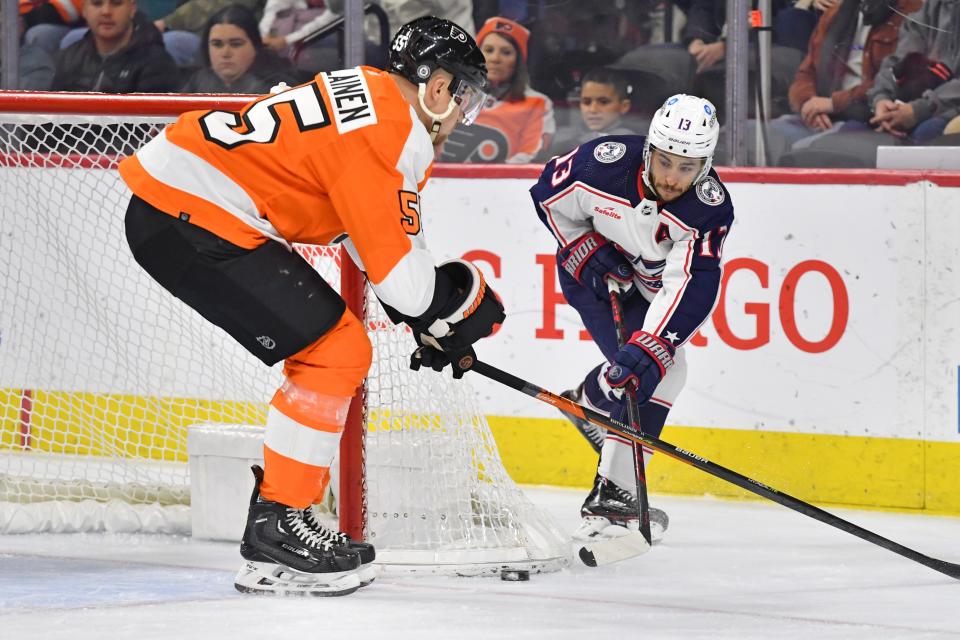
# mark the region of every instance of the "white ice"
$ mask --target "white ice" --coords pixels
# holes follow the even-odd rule
[[[182,537],[96,534],[0,536],[0,639],[107,639],[238,640],[383,638],[393,640],[436,638],[643,638],[885,639],[960,638],[960,582],[819,522],[774,504],[654,495],[655,504],[668,511],[672,522],[664,543],[642,557],[592,570],[575,561],[560,573],[532,576],[530,582],[505,582],[495,578],[384,576],[355,594],[340,598],[276,598],[239,595],[231,583],[240,561],[236,544],[205,542]],[[960,518],[831,509],[833,513],[922,553],[953,562],[960,561]],[[528,487],[527,493],[571,531],[575,525],[582,491]]]

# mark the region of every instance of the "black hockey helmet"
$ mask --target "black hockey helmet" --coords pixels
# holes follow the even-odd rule
[[[451,91],[461,108],[465,122],[471,123],[482,107],[489,89],[485,59],[474,39],[456,24],[448,20],[425,15],[402,26],[392,40],[390,50],[389,69],[415,84],[422,84],[438,69],[444,69],[454,76]]]

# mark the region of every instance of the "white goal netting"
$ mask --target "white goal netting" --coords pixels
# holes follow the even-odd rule
[[[104,530],[188,532],[190,493],[186,445],[188,426],[199,423],[264,424],[267,401],[281,380],[280,366],[269,369],[153,282],[134,262],[124,240],[123,217],[129,195],[114,168],[119,160],[136,149],[169,119],[111,114],[41,115],[40,97],[29,113],[0,113],[0,366],[0,532]],[[367,296],[368,328],[376,352],[366,391],[366,444],[367,532],[383,560],[407,567],[467,574],[489,572],[504,565],[551,569],[564,564],[570,548],[550,518],[531,504],[503,469],[495,442],[467,381],[452,381],[449,376],[408,371],[411,337],[385,319],[372,296]],[[337,288],[339,284],[339,249],[304,245],[297,249]]]

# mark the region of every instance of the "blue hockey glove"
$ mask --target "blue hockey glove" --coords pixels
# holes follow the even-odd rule
[[[613,357],[613,362],[603,375],[613,391],[635,390],[637,404],[644,404],[651,398],[656,388],[669,368],[673,366],[675,349],[672,345],[645,331],[637,331],[630,339]]]
[[[558,251],[558,258],[562,267],[582,285],[590,289],[599,300],[609,300],[609,291],[607,279],[612,279],[621,284],[621,297],[625,298],[635,292],[636,288],[633,283],[634,271],[633,266],[618,249],[599,233],[591,232],[570,243]]]

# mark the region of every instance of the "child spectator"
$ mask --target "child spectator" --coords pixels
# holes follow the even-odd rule
[[[225,93],[266,94],[275,85],[280,83],[297,84],[301,79],[288,60],[281,58],[265,47],[261,39],[255,16],[248,8],[240,5],[232,5],[221,10],[211,18],[203,31],[201,53],[203,67],[196,71],[181,90],[185,93]]]
[[[579,145],[599,137],[610,135],[633,135],[637,132],[624,125],[623,118],[630,111],[632,88],[624,76],[618,71],[602,67],[590,70],[584,76],[581,82],[579,102],[581,122],[576,125],[559,130],[547,156],[560,155]]]

